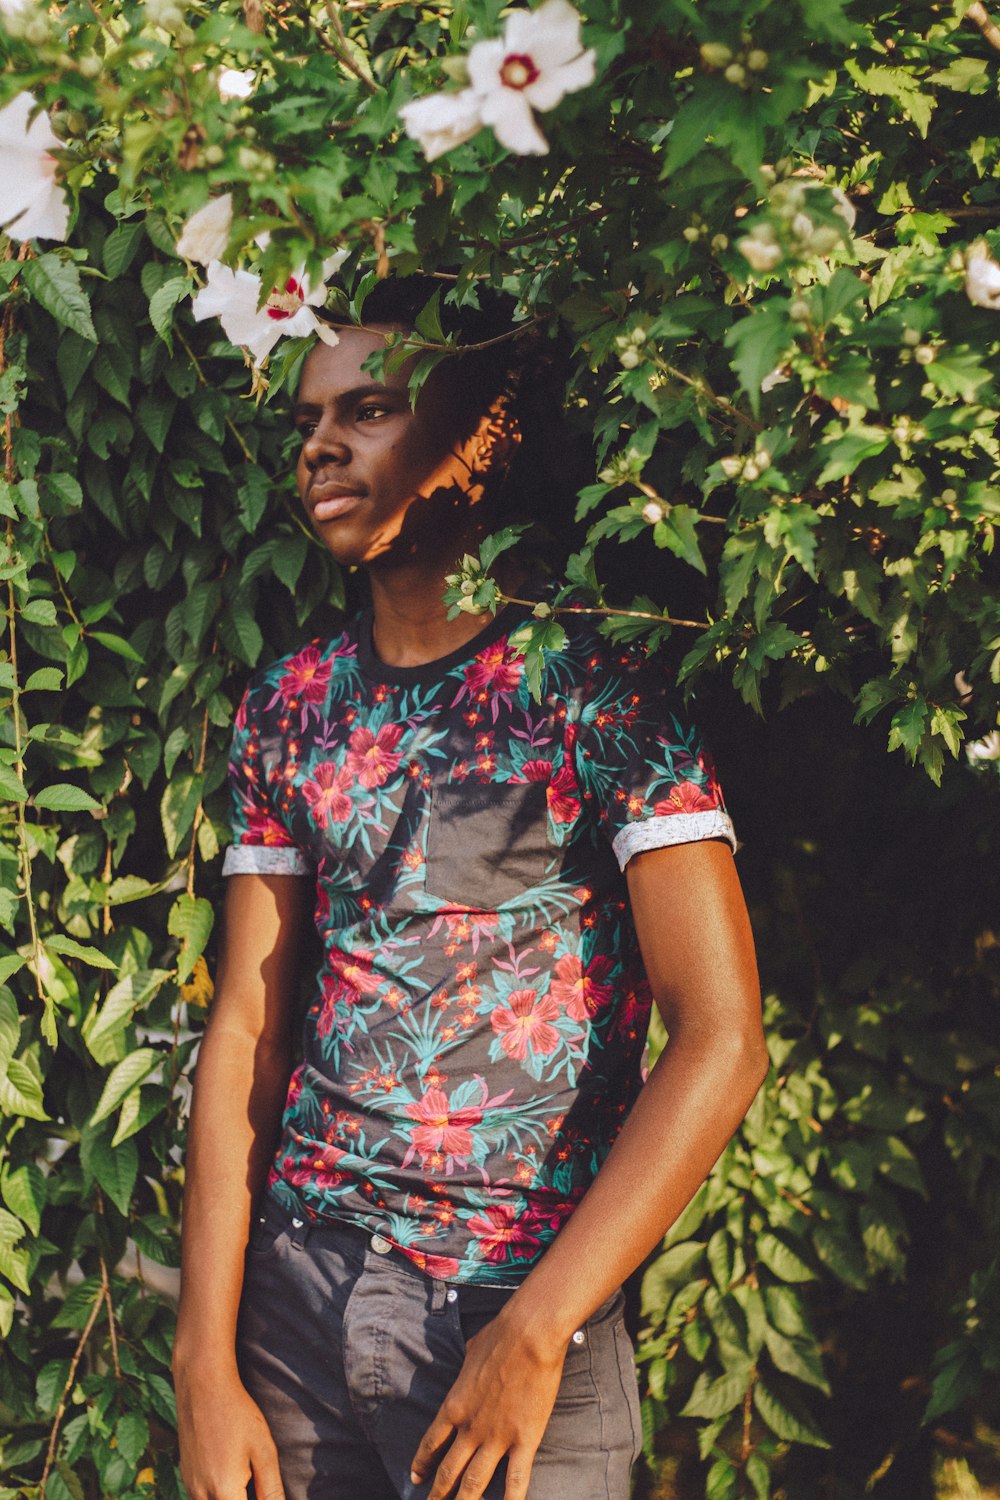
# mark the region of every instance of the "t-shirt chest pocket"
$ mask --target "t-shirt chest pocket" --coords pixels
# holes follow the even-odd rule
[[[426,887],[429,895],[463,908],[490,911],[514,900],[551,874],[560,855],[548,837],[547,788],[543,781],[502,785],[463,782],[444,784],[433,788],[426,851]]]

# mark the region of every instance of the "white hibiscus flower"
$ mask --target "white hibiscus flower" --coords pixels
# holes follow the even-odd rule
[[[29,118],[37,103],[29,92],[23,91],[0,110],[0,153],[3,159],[3,192],[0,201],[0,219],[7,234],[16,241],[38,238],[64,241],[67,233],[70,207],[65,191],[57,179],[58,162],[51,152],[62,144],[53,133],[47,113],[41,111],[29,124]]]
[[[222,257],[227,247],[233,218],[232,195],[227,193],[219,197],[211,199],[186,221],[180,237],[177,242],[177,253],[184,258],[206,266]]]
[[[469,88],[457,93],[436,93],[413,101],[401,107],[400,114],[407,134],[418,141],[430,162],[475,135],[483,126],[476,94]]]
[[[559,104],[565,95],[593,83],[595,72],[595,51],[582,51],[580,15],[567,0],[546,0],[536,11],[517,9],[508,16],[502,38],[475,42],[467,56],[471,91],[477,100],[482,122],[491,125],[500,143],[516,154],[546,154],[549,148],[534,119],[533,110],[547,111]]]
[[[986,241],[979,241],[971,246],[967,254],[965,288],[969,300],[975,305],[1000,310],[1000,266],[990,255]]]
[[[239,70],[231,68],[224,68],[219,71],[216,81],[220,98],[224,103],[236,99],[246,99],[253,93],[256,76],[252,69]]]
[[[263,281],[256,274],[243,270],[235,271],[213,260],[207,268],[207,284],[193,298],[192,309],[196,322],[217,315],[227,337],[235,344],[245,347],[252,354],[254,366],[259,367],[282,337],[315,334],[328,344],[336,344],[339,340],[335,330],[320,320],[313,309],[324,304],[327,293],[324,283],[314,288],[300,271],[289,277],[282,288],[274,288],[264,304],[259,306]],[[324,272],[329,275],[332,261],[324,265]]]

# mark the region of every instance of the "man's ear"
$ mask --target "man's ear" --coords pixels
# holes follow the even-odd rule
[[[471,438],[471,459],[473,472],[485,480],[489,478],[501,479],[506,472],[522,441],[522,432],[510,393],[506,391],[500,393],[482,417]]]

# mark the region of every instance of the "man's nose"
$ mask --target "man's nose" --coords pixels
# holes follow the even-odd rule
[[[307,467],[314,469],[328,462],[343,464],[350,460],[351,450],[343,434],[335,424],[321,421],[311,434],[307,436],[303,444],[303,457]]]

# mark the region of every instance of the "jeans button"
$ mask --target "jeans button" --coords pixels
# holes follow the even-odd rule
[[[376,1233],[372,1236],[370,1244],[373,1251],[380,1255],[386,1255],[391,1249],[391,1245],[389,1241],[381,1235]]]
[[[454,1303],[458,1298],[458,1290],[452,1287],[447,1290],[446,1295],[446,1299],[448,1303]]]
[[[575,1344],[580,1345],[585,1342],[585,1332],[581,1329],[577,1329],[572,1336],[572,1342]]]

